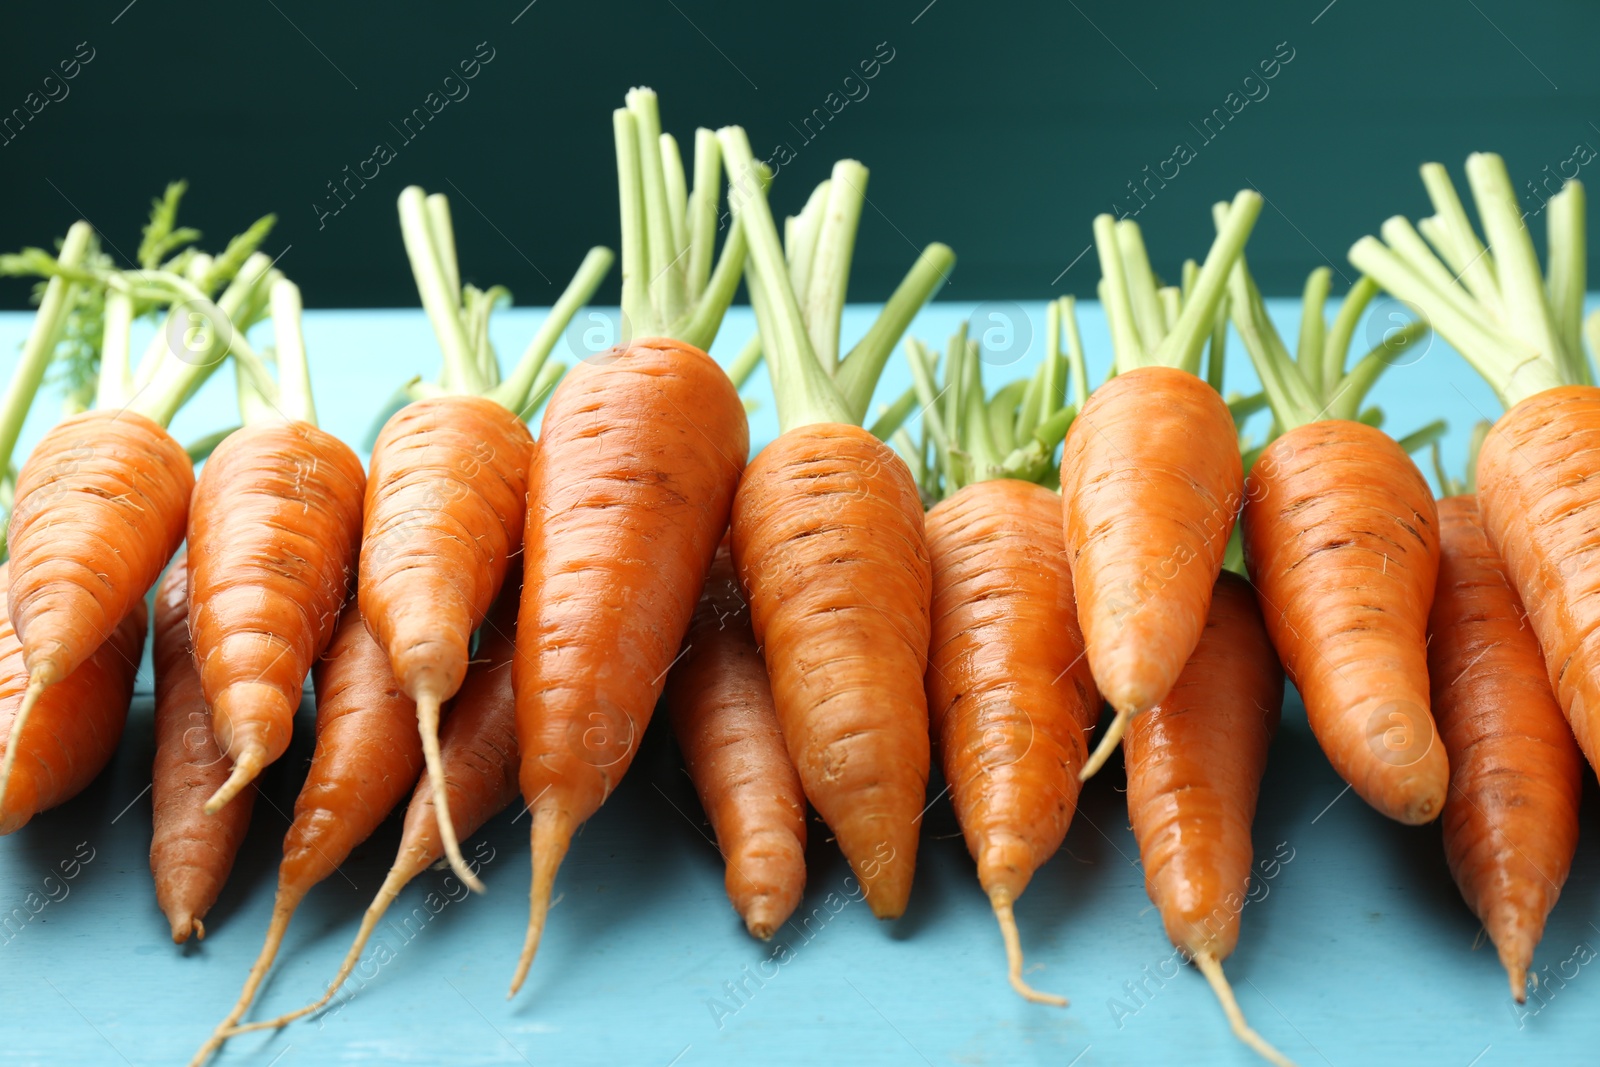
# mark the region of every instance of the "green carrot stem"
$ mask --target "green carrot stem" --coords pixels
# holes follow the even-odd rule
[[[1505,304],[1507,330],[1536,351],[1553,359],[1559,367],[1567,364],[1552,317],[1535,250],[1502,158],[1491,153],[1475,153],[1467,159],[1466,170],[1487,240],[1493,254],[1500,291]]]
[[[1368,306],[1381,287],[1370,277],[1363,274],[1351,288],[1341,303],[1333,323],[1324,340],[1324,351],[1320,361],[1321,373],[1320,379],[1312,379],[1311,384],[1325,397],[1333,394],[1345,372],[1347,355],[1354,332]]]
[[[1268,407],[1267,397],[1264,391],[1259,391],[1253,394],[1236,397],[1227,401],[1230,413],[1236,423],[1241,422]]]
[[[1219,301],[1208,346],[1206,369],[1206,381],[1220,395],[1224,395],[1224,384],[1230,303],[1229,295],[1225,292]]]
[[[1403,450],[1409,454],[1423,450],[1442,438],[1448,431],[1448,422],[1440,418],[1400,438],[1397,442]]]
[[[1069,296],[1060,299],[1066,344],[1065,355],[1071,387],[1071,406],[1080,410],[1086,402],[1089,390],[1088,385],[1086,360],[1075,312],[1075,298]]]
[[[523,406],[516,412],[521,419],[527,421],[534,414],[538,412],[547,401],[567,369],[567,364],[558,361],[553,363],[547,362],[542,366]]]
[[[1302,295],[1302,312],[1296,358],[1302,374],[1308,382],[1314,385],[1322,381],[1321,365],[1325,339],[1325,307],[1330,288],[1331,272],[1328,267],[1318,267],[1309,274]]]
[[[1099,285],[1099,295],[1108,321],[1113,349],[1113,364],[1121,372],[1148,364],[1147,354],[1139,332],[1120,244],[1117,238],[1116,224],[1111,215],[1103,214],[1093,220],[1094,241],[1101,268],[1102,279]]]
[[[419,186],[408,186],[398,196],[398,208],[403,240],[419,295],[441,348],[443,365],[440,382],[449,392],[479,393],[480,378],[459,313],[459,289],[451,286],[448,272],[443,261],[424,192]]]
[[[1504,322],[1505,310],[1494,262],[1472,227],[1459,196],[1444,167],[1437,163],[1425,163],[1419,171],[1439,222],[1438,230],[1445,246],[1440,251],[1456,276],[1460,277],[1494,322]]]
[[[722,183],[721,151],[714,132],[703,127],[696,129],[694,152],[694,185],[690,195],[687,214],[688,252],[686,267],[687,295],[691,302],[699,300],[707,285],[715,258],[715,240],[718,227],[718,208]]]
[[[452,220],[447,197],[440,192],[426,196],[425,209],[429,236],[437,254],[439,266],[442,271],[447,295],[455,308],[459,313],[461,288],[458,257]]]
[[[680,256],[686,256],[689,248],[687,221],[688,189],[685,169],[677,141],[671,134],[663,132],[659,136],[659,151],[662,162],[669,222],[673,246]],[[690,291],[685,276],[685,299],[692,302],[693,295]],[[683,266],[687,268],[687,260],[683,259]]]
[[[868,170],[855,160],[840,160],[834,164],[824,210],[817,229],[816,246],[809,279],[804,288],[802,315],[810,336],[814,353],[825,370],[834,375],[839,359],[839,334],[853,254],[868,178]]]
[[[740,127],[725,127],[718,134],[731,184],[730,202],[748,243],[746,268],[777,403],[780,428],[785,431],[816,422],[852,423],[852,409],[827,375],[812,350],[752,152],[746,134]]]
[[[550,354],[578,311],[588,302],[611,269],[614,257],[609,249],[597,246],[590,250],[530,341],[509,377],[486,395],[512,411],[523,411],[532,401],[532,393]]]
[[[302,302],[300,289],[288,279],[280,279],[272,285],[270,295],[274,341],[278,362],[279,397],[277,407],[287,419],[318,424],[301,322]]]
[[[763,352],[759,329],[746,343],[729,368],[728,375],[737,390],[741,391],[763,359]]]
[[[1234,262],[1242,258],[1242,251],[1262,208],[1262,197],[1252,190],[1241,190],[1235,197],[1199,272],[1177,323],[1149,358],[1154,364],[1174,367],[1194,373],[1199,370],[1199,359],[1222,295],[1227,287]]]
[[[802,320],[806,322],[809,335],[811,331],[809,318],[808,299],[822,228],[833,180],[827,179],[816,185],[799,214],[785,219],[784,248],[792,285],[801,308]],[[837,369],[832,360],[823,365],[830,377]]]
[[[1327,419],[1349,419],[1353,417],[1384,370],[1393,365],[1403,352],[1428,332],[1428,323],[1418,320],[1386,334],[1382,340],[1360,359],[1345,377],[1333,396],[1327,400]]]
[[[1113,229],[1127,287],[1134,328],[1138,334],[1142,351],[1148,353],[1155,350],[1167,333],[1165,314],[1158,292],[1158,282],[1150,264],[1139,225],[1131,220],[1122,220],[1115,223]]]
[[[123,406],[129,397],[132,379],[130,369],[131,330],[134,317],[134,300],[119,274],[110,280],[105,292],[99,376],[94,406],[111,409]]]
[[[1549,199],[1547,217],[1548,249],[1547,296],[1559,337],[1568,380],[1581,384],[1594,384],[1589,363],[1584,353],[1582,334],[1583,306],[1586,284],[1585,190],[1581,182],[1567,181],[1561,192]]]
[[[627,93],[625,99],[628,110],[634,116],[644,211],[646,257],[649,273],[647,291],[658,322],[665,325],[675,322],[684,314],[687,304],[681,271],[683,250],[676,246],[660,145],[661,128],[657,95],[649,88],[634,88]]]
[[[910,416],[918,408],[918,397],[916,385],[909,387],[892,403],[884,406],[881,412],[868,430],[872,435],[884,441],[890,440]]]
[[[229,436],[238,430],[240,426],[231,426],[208,434],[184,446],[191,464],[198,464],[204,460]]]
[[[645,229],[645,205],[636,117],[627,107],[613,110],[613,129],[618,178],[619,196],[621,280],[621,306],[625,327],[625,340],[659,333],[661,329],[649,293],[650,267]]]
[[[64,278],[56,275],[47,281],[43,296],[0,406],[0,472],[8,468],[24,423],[64,330],[68,315],[77,297],[78,287]],[[94,231],[86,221],[77,221],[69,228],[57,259],[64,266],[75,269],[83,263],[91,250]]]
[[[1022,379],[1008,383],[997,390],[986,405],[989,435],[997,451],[1004,455],[1017,447],[1018,437],[1016,430],[1020,405],[1030,385],[1034,387],[1035,395],[1039,395],[1038,375],[1026,379]],[[1027,429],[1030,436],[1033,428],[1031,424]]]
[[[835,378],[837,388],[856,422],[864,418],[878,382],[893,351],[916,315],[947,279],[956,262],[954,251],[942,243],[934,242],[926,245],[867,331],[840,363]]]
[[[1249,274],[1245,258],[1239,255],[1232,269],[1230,296],[1230,309],[1234,323],[1255,368],[1275,417],[1286,431],[1316,420],[1322,414],[1311,389],[1283,345]]]

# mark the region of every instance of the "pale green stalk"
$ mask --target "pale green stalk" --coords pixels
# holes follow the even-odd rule
[[[532,403],[532,396],[550,354],[578,311],[586,305],[611,269],[614,257],[610,250],[603,247],[595,247],[590,250],[532,338],[509,377],[485,395],[512,411],[520,411]]]
[[[447,292],[456,310],[460,310],[459,296],[461,288],[458,259],[452,220],[448,200],[444,194],[435,193],[427,196],[425,202],[428,231],[442,271]]]
[[[270,293],[271,317],[278,362],[278,409],[285,418],[317,425],[317,419],[301,321],[303,304],[300,291],[294,283],[281,278],[272,285]]]
[[[1165,315],[1158,292],[1158,283],[1150,264],[1139,225],[1131,220],[1122,220],[1115,223],[1113,230],[1126,283],[1133,324],[1139,336],[1141,351],[1148,353],[1154,351],[1167,333]]]
[[[1242,251],[1261,210],[1262,198],[1252,190],[1241,190],[1236,196],[1195,280],[1178,322],[1166,336],[1157,350],[1149,354],[1149,361],[1157,365],[1169,366],[1195,373],[1199,370],[1200,356],[1221,298],[1228,284],[1230,272],[1235,261],[1242,258]]]
[[[459,289],[452,286],[441,256],[424,192],[419,186],[409,186],[399,195],[398,206],[403,240],[421,300],[444,355],[440,383],[448,392],[477,393],[479,377],[469,341],[459,315]]]
[[[1297,361],[1302,374],[1309,383],[1316,383],[1323,380],[1321,365],[1325,341],[1325,308],[1331,281],[1331,270],[1326,267],[1317,267],[1308,276],[1302,295],[1302,313],[1297,351]]]
[[[881,440],[888,441],[893,436],[916,409],[918,405],[918,397],[915,384],[905,390],[895,401],[888,405],[884,405],[878,417],[869,428],[869,433]]]
[[[1561,192],[1551,198],[1547,207],[1548,247],[1547,296],[1559,336],[1568,380],[1581,384],[1594,384],[1590,364],[1584,353],[1582,333],[1583,311],[1586,283],[1585,191],[1581,182],[1568,181]]]
[[[627,107],[634,118],[645,218],[646,261],[649,272],[647,289],[658,323],[673,324],[685,313],[687,303],[680,257],[686,252],[675,244],[668,190],[660,148],[661,128],[656,94],[648,88],[634,88],[625,95]]]
[[[1439,249],[1455,273],[1483,306],[1492,320],[1498,323],[1505,321],[1505,310],[1495,269],[1495,263],[1473,229],[1458,194],[1444,167],[1437,163],[1425,163],[1419,171],[1439,222],[1439,227],[1448,247]]]
[[[659,136],[659,147],[666,190],[666,199],[673,246],[681,254],[687,254],[689,243],[687,224],[688,193],[685,169],[677,141],[671,134],[662,132]],[[693,294],[689,293],[686,284],[685,299],[692,302]]]
[[[923,248],[917,259],[881,309],[871,326],[844,358],[835,376],[836,385],[857,422],[864,418],[877,383],[890,356],[916,315],[944,283],[955,264],[955,255],[949,247],[934,241]]]
[[[119,275],[109,281],[105,292],[99,379],[94,404],[98,408],[113,409],[124,406],[130,394],[132,378],[130,370],[131,348],[131,332],[134,316],[134,300]]]
[[[1345,362],[1354,333],[1367,307],[1379,291],[1379,284],[1364,273],[1350,289],[1341,303],[1331,328],[1326,334],[1323,354],[1320,361],[1321,370],[1320,387],[1321,395],[1329,395],[1336,389],[1344,371]]]
[[[700,300],[711,274],[714,260],[722,175],[720,146],[713,131],[697,127],[695,136],[694,183],[687,211],[688,256],[686,266],[686,291],[691,302]]]
[[[1555,359],[1560,366],[1565,363],[1534,247],[1504,163],[1498,155],[1477,152],[1467,159],[1466,170],[1488,243],[1492,249],[1501,295],[1506,304],[1506,330],[1536,350]]]
[[[839,334],[853,254],[868,178],[868,169],[852,159],[835,162],[822,216],[817,227],[816,245],[809,277],[802,295],[802,317],[811,338],[813,351],[824,369],[831,375],[837,375],[839,356]]]

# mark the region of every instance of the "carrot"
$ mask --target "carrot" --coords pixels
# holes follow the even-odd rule
[[[1283,694],[1283,675],[1247,582],[1226,571],[1218,579],[1201,639],[1171,692],[1152,710],[1131,723],[1125,742],[1128,812],[1146,875],[1146,891],[1159,910],[1169,939],[1198,966],[1220,1001],[1236,1036],[1274,1064],[1290,1062],[1247,1025],[1220,966],[1237,945],[1241,912],[1248,892],[1252,857],[1251,827],[1270,742],[1278,724]]]
[[[928,245],[863,342],[839,359],[839,318],[868,172],[853,160],[837,163],[815,221],[801,223],[791,252],[811,248],[812,263],[797,293],[744,130],[730,126],[719,133],[730,176],[730,200],[751,247],[747,274],[776,398],[781,435],[751,462],[741,477],[732,515],[731,556],[750,604],[753,633],[761,644],[783,735],[808,799],[832,830],[878,918],[898,918],[909,897],[929,767],[928,713],[923,677],[927,665],[932,578],[917,487],[905,462],[859,425],[890,351],[915,312],[942,280],[955,258],[944,245]]]
[[[508,582],[482,628],[476,654],[460,691],[447,707],[440,731],[441,754],[451,801],[467,838],[512,802],[518,792],[515,711],[510,668],[515,652],[514,632],[520,593],[519,583]],[[359,962],[365,946],[386,912],[406,886],[445,854],[435,817],[432,780],[424,775],[417,783],[406,812],[398,852],[381,888],[364,914],[360,928],[336,976],[320,999],[276,1018],[235,1027],[227,1036],[262,1029],[278,1029],[329,1004]]]
[[[1350,259],[1396,296],[1419,310],[1492,387],[1507,409],[1485,438],[1477,462],[1477,507],[1490,545],[1503,562],[1543,651],[1552,689],[1589,764],[1600,767],[1600,652],[1590,576],[1597,535],[1591,517],[1600,503],[1596,447],[1600,442],[1600,393],[1584,350],[1585,198],[1582,184],[1573,180],[1547,202],[1549,257],[1543,274],[1505,164],[1498,155],[1479,153],[1468,157],[1466,170],[1487,244],[1475,233],[1445,168],[1435,162],[1422,166],[1422,177],[1437,214],[1419,224],[1437,258],[1406,219],[1396,216],[1382,224],[1383,241],[1367,236],[1350,248]]]
[[[13,833],[28,823],[34,815],[64,803],[86,788],[110,761],[123,731],[145,633],[147,615],[143,603],[138,601],[101,644],[69,675],[39,698],[34,706],[35,726],[27,741],[27,757],[17,761],[3,797],[4,814],[0,818],[0,836]],[[0,612],[0,737],[10,732],[28,684],[23,647],[4,614]],[[0,564],[0,581],[8,578],[11,563]]]
[[[718,548],[678,660],[668,675],[664,699],[685,764],[716,835],[718,847],[726,861],[726,892],[752,935],[768,941],[800,902],[805,882],[806,802],[799,779],[785,748],[767,676],[726,542]]]
[[[1248,189],[1237,195],[1202,268],[1188,270],[1187,300],[1174,288],[1164,297],[1151,270],[1137,223],[1101,215],[1093,227],[1103,274],[1101,290],[1116,348],[1115,377],[1093,392],[1066,436],[1061,463],[1064,536],[1090,668],[1116,715],[1081,772],[1086,779],[1104,764],[1133,716],[1155,705],[1174,683],[1203,629],[1210,592],[1222,565],[1244,489],[1235,425],[1223,397],[1196,373],[1231,269],[1252,229],[1263,201]]]
[[[362,612],[406,694],[416,703],[418,727],[434,795],[442,800],[434,808],[446,854],[455,873],[474,891],[484,888],[462,856],[451,816],[438,735],[441,704],[457,693],[467,674],[469,642],[501,590],[511,558],[520,550],[532,437],[522,419],[543,394],[546,361],[563,329],[610,269],[611,253],[603,248],[592,249],[508,379],[500,381],[498,362],[487,340],[487,316],[504,290],[461,289],[446,199],[409,186],[398,198],[402,229],[417,284],[445,356],[441,386],[397,411],[384,426],[373,447],[364,505],[358,593]]]
[[[1384,367],[1419,334],[1420,327],[1395,331],[1345,373],[1346,351],[1355,326],[1378,287],[1364,277],[1349,292],[1330,331],[1322,322],[1327,277],[1319,273],[1307,287],[1300,358],[1291,360],[1240,257],[1230,283],[1232,312],[1282,434],[1261,451],[1250,472],[1242,518],[1244,556],[1268,629],[1286,672],[1303,697],[1311,729],[1336,771],[1371,805],[1390,818],[1416,825],[1438,817],[1447,796],[1449,766],[1431,715],[1425,641],[1439,558],[1438,518],[1432,492],[1403,448],[1385,434],[1356,417],[1368,389]]]
[[[631,339],[565,377],[549,400],[529,476],[523,588],[513,671],[522,794],[533,820],[529,924],[509,993],[514,997],[530,969],[541,937],[556,874],[576,828],[599,808],[630,764],[685,634],[729,513],[730,502],[748,451],[748,426],[737,391],[706,352],[731,299],[745,251],[741,228],[732,228],[713,274],[711,264],[721,166],[709,131],[698,133],[693,207],[668,195],[667,168],[684,189],[676,145],[661,132],[656,96],[649,89],[634,89],[613,116],[622,222],[623,313]]]
[[[220,1048],[249,1007],[274,960],[293,914],[309,890],[332,873],[383,821],[420,774],[423,763],[413,704],[390,671],[384,650],[374,641],[354,603],[345,608],[327,653],[313,668],[317,700],[316,743],[307,777],[295,803],[294,818],[286,834],[272,916],[263,947],[251,969],[237,1003],[191,1061],[197,1067]]]
[[[255,796],[253,783],[237,801],[213,817],[203,813],[204,800],[229,777],[229,764],[213,733],[211,714],[206,704],[192,650],[188,620],[188,556],[180,555],[159,585],[155,600],[153,654],[156,679],[155,710],[155,758],[152,774],[153,830],[150,859],[158,904],[170,922],[174,943],[183,943],[192,934],[203,939],[207,930],[202,921],[219,895],[247,831]]]
[[[214,815],[288,747],[306,676],[328,643],[350,587],[360,537],[365,476],[358,456],[341,441],[317,427],[299,324],[301,299],[293,283],[278,279],[270,289],[282,385],[275,404],[244,405],[245,426],[226,438],[210,455],[195,486],[189,510],[189,628],[206,703],[212,710],[215,736],[232,762],[232,772],[205,803],[205,813]]]
[[[22,735],[43,692],[80,666],[154,585],[182,539],[194,477],[186,452],[163,427],[226,355],[255,359],[242,335],[250,320],[242,313],[268,275],[271,261],[253,250],[273,224],[270,215],[233,242],[219,260],[225,264],[196,283],[151,259],[152,267],[129,276],[99,266],[80,268],[86,285],[101,287],[118,314],[107,312],[96,410],[71,416],[46,434],[19,471],[9,533],[12,562],[8,598],[10,618],[22,643],[28,678],[26,691],[10,730],[5,759],[0,764],[0,799],[18,755],[35,740]],[[148,387],[135,390],[128,372],[126,344],[137,298],[178,304],[166,335],[195,341],[196,351],[156,351]],[[208,294],[227,277],[234,279],[214,305]]]
[[[1445,848],[1451,870],[1465,900],[1483,922],[1506,970],[1515,1001],[1526,1000],[1526,975],[1547,917],[1569,873],[1577,842],[1583,763],[1550,686],[1544,660],[1503,564],[1487,542],[1472,494],[1439,500],[1441,555],[1438,585],[1430,616],[1428,655],[1437,725],[1451,765],[1451,788],[1442,815]]]

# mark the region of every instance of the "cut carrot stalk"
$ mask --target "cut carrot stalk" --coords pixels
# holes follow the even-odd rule
[[[1247,899],[1252,862],[1251,827],[1270,742],[1280,719],[1284,677],[1248,583],[1226,571],[1218,579],[1201,640],[1172,690],[1153,710],[1132,720],[1125,742],[1128,812],[1146,874],[1146,887],[1173,944],[1193,960],[1214,991],[1236,1036],[1273,1064],[1291,1063],[1247,1025],[1220,966],[1238,944],[1241,911]]]
[[[522,419],[541,401],[561,367],[547,360],[565,328],[609,271],[613,255],[605,248],[592,248],[508,378],[501,380],[498,359],[488,339],[487,316],[506,290],[461,288],[447,200],[412,186],[398,197],[401,228],[416,283],[445,358],[439,385],[410,389],[413,400],[389,418],[374,443],[365,498],[358,593],[363,613],[407,695],[415,702],[418,728],[435,797],[434,809],[447,859],[458,877],[476,892],[484,888],[463,857],[452,817],[438,733],[442,703],[455,695],[467,675],[469,642],[500,593],[511,561],[520,550],[533,439]]]
[[[687,205],[666,194],[664,144],[655,93],[636,88],[613,117],[622,215],[623,310],[630,334],[603,358],[582,363],[563,379],[549,399],[528,479],[524,577],[514,668],[521,789],[532,818],[532,877],[528,931],[510,989],[514,997],[531,967],[542,933],[557,872],[578,826],[597,811],[630,765],[688,627],[727,518],[749,445],[745,411],[731,380],[706,353],[733,293],[745,252],[741,227],[733,226],[714,273],[698,278],[690,267],[710,271],[711,250],[685,241],[714,242],[715,230],[688,226]],[[721,164],[709,157],[696,162],[695,202],[716,212]],[[697,152],[715,152],[715,139],[707,131],[697,137]]]
[[[1472,494],[1440,500],[1441,556],[1438,585],[1430,617],[1428,654],[1435,715],[1451,768],[1451,788],[1442,816],[1446,856],[1464,899],[1483,922],[1507,973],[1514,1000],[1526,1001],[1527,974],[1547,918],[1570,871],[1578,836],[1583,761],[1551,689],[1544,660],[1502,562],[1487,542]]]
[[[232,804],[212,817],[203,812],[204,801],[229,777],[229,763],[216,739],[193,654],[188,623],[188,568],[186,555],[180,555],[159,585],[155,599],[153,654],[156,682],[155,707],[155,758],[152,773],[153,829],[150,860],[158,905],[170,922],[174,943],[206,935],[203,919],[220,894],[248,828],[255,796],[253,783]]]
[[[726,865],[725,880],[727,895],[752,936],[768,941],[800,902],[805,883],[806,802],[799,778],[785,747],[764,663],[750,626],[750,617],[725,543],[718,549],[677,662],[669,673],[664,697],[675,736]]]
[[[237,1003],[195,1055],[190,1067],[198,1067],[218,1051],[248,1010],[273,963],[296,908],[311,888],[335,872],[353,849],[377,829],[406,791],[412,788],[423,766],[412,701],[401,691],[381,647],[375,643],[353,602],[343,611],[332,643],[313,669],[317,701],[316,746],[285,840],[272,916],[261,952],[251,969]]]

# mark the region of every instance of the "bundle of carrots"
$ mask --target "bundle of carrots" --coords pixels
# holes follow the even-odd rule
[[[1548,203],[1549,257],[1542,267],[1498,156],[1467,160],[1481,238],[1443,166],[1421,170],[1436,215],[1415,226],[1396,216],[1349,251],[1361,274],[1329,321],[1330,270],[1308,277],[1292,349],[1268,312],[1244,253],[1263,201],[1250,189],[1214,207],[1215,242],[1165,285],[1133,220],[1093,220],[1112,371],[1094,390],[1072,298],[1048,305],[1043,352],[1032,373],[989,390],[982,344],[963,324],[940,354],[906,334],[956,262],[945,245],[928,242],[864,336],[845,346],[841,328],[869,172],[843,159],[779,228],[768,199],[772,179],[739,126],[695,131],[692,160],[663,128],[655,93],[634,88],[612,117],[619,197],[622,333],[618,346],[569,370],[551,358],[558,340],[610,270],[612,253],[594,247],[506,374],[489,333],[505,288],[464,283],[448,200],[411,186],[397,200],[406,256],[442,358],[436,381],[405,381],[379,419],[368,460],[318,426],[299,290],[261,249],[274,221],[265,217],[210,255],[178,220],[182,182],[155,201],[132,265],[118,265],[88,223],[74,223],[58,248],[0,257],[0,273],[39,277],[38,310],[0,406],[0,502],[10,507],[0,638],[0,836],[81,792],[116,756],[148,630],[155,662],[152,895],[175,943],[203,937],[249,827],[260,774],[289,750],[310,678],[315,746],[285,839],[271,921],[240,996],[195,1055],[203,1063],[236,1033],[288,1025],[338,997],[388,908],[439,860],[468,888],[486,888],[460,845],[516,800],[531,818],[529,912],[511,993],[528,977],[569,850],[634,761],[659,701],[715,835],[729,900],[751,936],[771,939],[805,899],[810,808],[828,828],[877,918],[905,913],[926,812],[946,791],[1004,946],[1006,981],[1027,1001],[1067,1006],[1026,978],[1018,900],[1064,841],[1088,780],[1122,744],[1129,821],[1166,934],[1212,989],[1235,1036],[1272,1063],[1289,1061],[1247,1023],[1222,968],[1240,940],[1258,792],[1290,682],[1333,769],[1379,813],[1407,824],[1442,822],[1443,860],[1498,951],[1514,999],[1525,999],[1538,943],[1574,859],[1584,758],[1600,767],[1600,611],[1592,594],[1600,404],[1591,357],[1600,315],[1583,323],[1585,200],[1577,181]],[[304,1008],[246,1022],[300,903],[409,796],[398,850],[338,971]],[[1368,396],[1376,380],[1431,327],[1462,352],[1508,408],[1476,433],[1465,479],[1444,473],[1438,421],[1395,440]],[[223,362],[233,366],[238,422],[184,447],[166,427]],[[1385,288],[1422,314],[1351,362],[1349,351],[1372,301]],[[743,386],[765,361],[781,434],[752,455]],[[726,369],[708,354],[742,281],[759,329]],[[53,366],[67,410],[18,467],[10,460]],[[1260,382],[1252,396],[1222,392],[1230,322]],[[910,386],[874,410],[877,386],[902,338]],[[1437,495],[1410,455],[1432,445]],[[159,326],[141,359],[131,341],[140,320]],[[1241,431],[1263,412],[1264,440]]]

